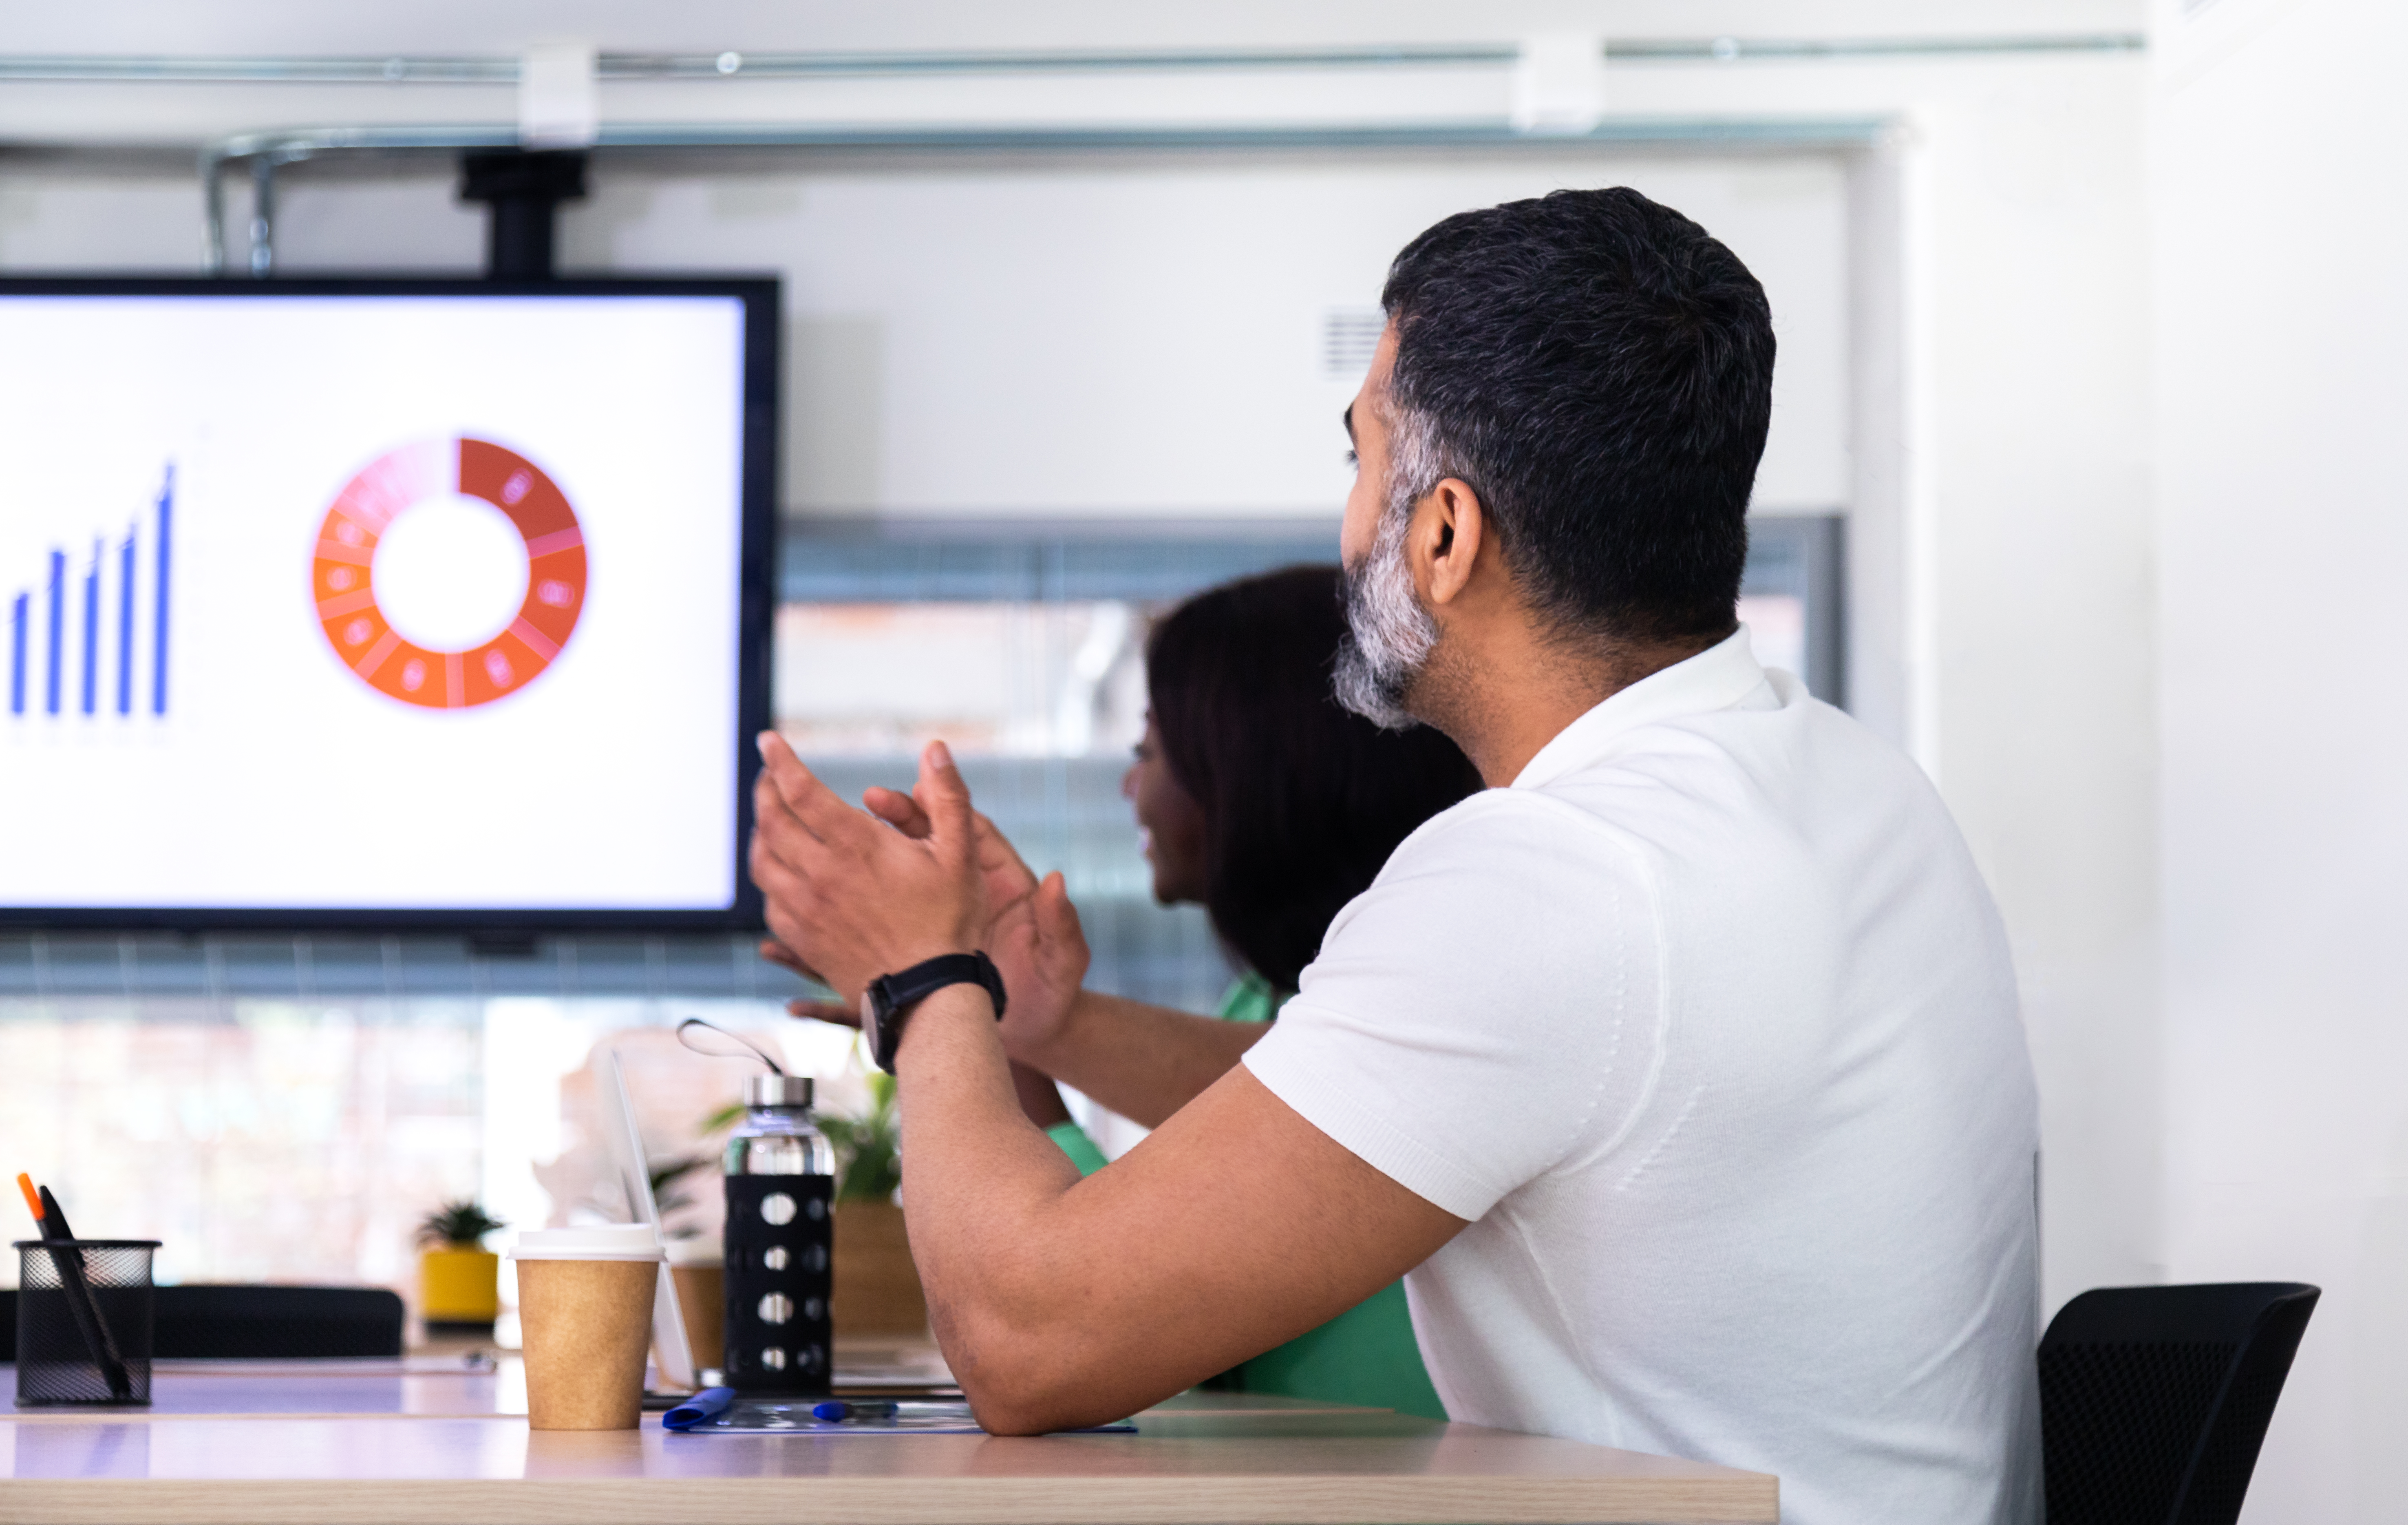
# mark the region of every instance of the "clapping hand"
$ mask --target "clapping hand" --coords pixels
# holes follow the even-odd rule
[[[753,880],[763,891],[777,958],[856,1001],[870,980],[943,954],[978,947],[992,918],[987,876],[982,872],[968,792],[941,741],[925,748],[911,800],[920,830],[909,834],[844,803],[774,735],[765,733],[760,743],[765,766],[755,786],[756,823],[749,860]]]
[[[977,943],[999,967],[1008,998],[1002,1037],[1015,1056],[1030,1053],[1058,1030],[1084,978],[1091,957],[1079,919],[1058,870],[1039,881],[991,820],[973,810],[969,815],[974,860],[991,915]],[[839,991],[840,1000],[796,1000],[788,1004],[791,1014],[857,1027],[859,988],[847,988],[821,975],[792,945],[774,938],[761,943],[762,957]],[[863,794],[863,809],[907,838],[924,842],[936,826],[925,767],[921,783],[909,794],[874,785]]]

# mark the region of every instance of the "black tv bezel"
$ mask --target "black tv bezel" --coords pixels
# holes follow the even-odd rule
[[[168,296],[208,299],[351,296],[481,298],[660,296],[736,298],[743,310],[743,379],[736,770],[729,902],[719,909],[441,908],[56,907],[0,904],[0,931],[136,931],[523,936],[579,933],[729,934],[757,930],[763,924],[761,897],[744,866],[752,824],[752,793],[761,762],[751,739],[770,725],[768,653],[775,597],[781,319],[781,282],[776,276],[686,275],[509,281],[462,277],[362,274],[248,279],[136,276],[0,276],[0,296]]]

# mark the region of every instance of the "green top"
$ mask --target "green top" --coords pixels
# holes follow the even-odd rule
[[[1400,1281],[1323,1325],[1241,1364],[1214,1385],[1241,1390],[1383,1408],[1440,1419],[1448,1417],[1421,1360]],[[1287,998],[1251,971],[1231,985],[1217,1014],[1226,1021],[1269,1022]],[[1084,1176],[1104,1167],[1104,1157],[1075,1121],[1047,1130]]]

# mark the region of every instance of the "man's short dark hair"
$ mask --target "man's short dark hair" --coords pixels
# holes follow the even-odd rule
[[[1233,955],[1281,990],[1293,991],[1339,910],[1369,886],[1398,844],[1425,821],[1482,787],[1481,776],[1455,744],[1428,727],[1392,732],[1341,708],[1332,693],[1331,671],[1346,628],[1337,566],[1306,566],[1254,576],[1197,594],[1153,626],[1146,652],[1149,701],[1170,773],[1199,805],[1205,823],[1204,902],[1216,933]]]
[[[1382,298],[1400,338],[1389,390],[1393,495],[1417,499],[1448,476],[1466,482],[1482,498],[1509,568],[1542,617],[1572,636],[1650,642],[1727,634],[1746,557],[1745,511],[1768,430],[1775,343],[1762,287],[1735,254],[1693,222],[1627,188],[1570,191],[1455,215],[1421,234],[1395,259]]]

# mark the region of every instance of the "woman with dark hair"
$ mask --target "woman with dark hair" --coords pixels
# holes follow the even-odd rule
[[[1292,993],[1339,911],[1369,886],[1398,844],[1428,818],[1481,788],[1479,774],[1454,743],[1428,727],[1389,732],[1341,708],[1332,695],[1332,669],[1345,629],[1339,568],[1301,566],[1232,583],[1193,597],[1154,626],[1145,652],[1151,712],[1123,791],[1134,805],[1160,903],[1201,903],[1240,972],[1218,1014],[1229,1022],[1268,1023]],[[1445,1417],[1420,1360],[1400,1282],[1328,1323],[1243,1364],[1230,1378],[1244,1390],[1354,1403]],[[1016,1065],[1023,1108],[1089,1174],[1106,1161],[1070,1116],[1050,1077]],[[1125,1110],[1154,1123],[1219,1077],[1192,1063],[1157,1071],[1149,1095]],[[1044,981],[1010,981],[1012,1001],[1048,1000]],[[1068,1001],[1138,1005],[1078,988]]]
[[[1155,626],[1147,645],[1149,730],[1124,786],[1149,835],[1158,900],[1202,902],[1219,936],[1257,977],[1290,993],[1338,912],[1370,884],[1397,844],[1426,819],[1482,787],[1476,770],[1455,745],[1427,727],[1392,733],[1339,706],[1330,674],[1346,628],[1337,568],[1297,567],[1234,583],[1193,597]],[[1164,786],[1180,791],[1196,806],[1201,840],[1171,843],[1171,852],[1193,859],[1167,863],[1152,813],[1168,802]]]

